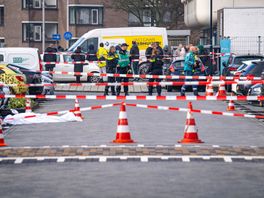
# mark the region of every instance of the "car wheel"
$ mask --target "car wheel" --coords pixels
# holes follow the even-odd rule
[[[100,82],[101,78],[102,77],[96,76],[89,76],[88,75],[87,82],[92,83],[96,83]]]
[[[139,68],[138,72],[139,70],[139,75],[147,75],[149,70],[150,64],[152,63],[146,62],[141,62],[143,63],[139,64]],[[148,80],[146,79],[140,79],[143,80]]]

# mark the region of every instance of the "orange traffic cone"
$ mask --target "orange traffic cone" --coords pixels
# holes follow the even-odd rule
[[[126,110],[125,103],[122,103],[120,107],[120,111],[119,116],[117,130],[116,135],[116,139],[112,141],[115,143],[131,143],[135,142],[131,139],[131,135],[130,135],[128,123]]]
[[[227,111],[235,111],[235,105],[233,100],[230,100],[228,104]]]
[[[8,144],[5,144],[3,132],[2,127],[2,120],[0,120],[0,147],[8,146],[6,145]]]
[[[198,130],[196,126],[196,123],[191,111],[192,109],[192,103],[190,102],[189,101],[188,106],[189,109],[187,113],[187,118],[184,133],[184,138],[178,143],[204,143],[199,139],[198,134]]]
[[[207,81],[208,83],[206,87],[206,96],[213,96],[214,94],[213,85],[212,84],[212,80],[211,76],[210,76]]]
[[[225,84],[224,83],[219,85],[219,89],[217,95],[218,96],[226,96]]]
[[[31,104],[31,99],[30,98],[26,98],[26,102],[25,113],[32,113]]]
[[[74,112],[73,112],[75,116],[80,118],[82,121],[84,118],[81,113],[80,108],[79,102],[78,99],[75,99],[75,105]]]

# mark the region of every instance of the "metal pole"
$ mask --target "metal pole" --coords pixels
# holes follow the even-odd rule
[[[67,8],[65,9],[67,9],[66,14],[67,12],[67,21],[66,19],[67,23],[66,28],[67,26],[66,31],[69,32],[69,0],[67,0],[67,5],[66,3]],[[67,41],[67,49],[69,46],[69,42],[67,39],[66,43]]]
[[[46,51],[45,50],[45,0],[42,0],[42,52]]]
[[[214,56],[213,51],[213,0],[210,0],[210,51],[212,54],[211,62],[209,63],[211,63],[210,70],[210,75],[213,75],[213,60]]]
[[[261,52],[261,36],[258,36],[258,53],[260,56]]]

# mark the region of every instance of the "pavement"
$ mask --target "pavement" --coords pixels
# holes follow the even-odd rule
[[[5,131],[5,140],[9,147],[0,148],[0,193],[0,197],[52,197],[152,197],[238,197],[264,197],[263,185],[264,179],[264,144],[264,121],[245,118],[210,115],[194,114],[199,132],[199,137],[205,144],[183,145],[177,143],[183,136],[186,118],[186,113],[173,111],[162,111],[151,109],[140,109],[133,107],[127,107],[128,119],[131,135],[136,143],[132,144],[113,144],[112,141],[115,137],[119,108],[115,107],[105,109],[83,112],[84,122],[74,122],[50,124],[38,124],[15,126]],[[68,100],[50,100],[41,104],[36,112],[41,113],[53,111],[68,110],[74,107],[74,101]],[[193,101],[193,108],[198,109],[221,111],[226,111],[227,103],[223,101]],[[129,103],[147,104],[180,107],[187,108],[187,101],[129,101]],[[241,104],[236,112],[245,113],[263,113],[261,108],[250,110],[248,104]],[[117,101],[92,101],[80,100],[81,107],[113,103]],[[61,92],[57,94],[74,94],[67,92]],[[176,93],[163,93],[170,96]]]

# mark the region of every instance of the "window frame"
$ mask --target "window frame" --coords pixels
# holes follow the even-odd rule
[[[94,25],[98,25],[99,23],[99,9],[91,9],[91,24]],[[92,12],[96,11],[96,23],[94,23],[94,14],[93,16],[94,13]]]
[[[40,7],[34,7],[33,5],[36,0],[32,0],[32,4],[29,4],[29,6],[27,5],[26,0],[22,0],[22,9],[29,9],[38,10],[42,10],[42,0],[38,0],[40,1]],[[45,9],[48,10],[57,10],[58,8],[58,0],[54,0],[56,4],[56,6],[54,7],[45,6]]]
[[[69,20],[68,19],[70,27],[71,26],[103,26],[104,24],[104,6],[96,5],[80,5],[82,4],[77,5],[73,4],[75,5],[70,5],[68,6],[69,12],[69,16],[68,14]],[[78,19],[77,15],[78,13],[78,9],[82,9],[84,8],[88,10],[89,10],[89,23],[85,23],[85,24],[78,23]],[[94,23],[93,12],[96,11],[96,23]],[[73,15],[74,19],[71,18]],[[72,15],[71,12],[74,12]],[[100,18],[100,16],[101,17],[101,21]],[[101,16],[100,15],[101,13]]]
[[[2,15],[0,15],[0,27],[5,25],[5,9],[3,5],[0,5],[0,9],[2,9],[2,13],[1,11]]]
[[[42,40],[42,25],[34,25],[33,40],[37,42],[41,42]],[[39,33],[40,36],[39,39],[36,39],[37,35],[37,33]],[[39,32],[36,31],[38,30]]]
[[[22,20],[22,41],[23,43],[28,42],[42,42],[42,23],[39,21],[29,21],[23,22]],[[32,25],[33,27],[33,33],[32,37],[27,37],[27,26],[30,25],[28,26]],[[48,26],[46,25],[51,24],[55,26],[56,26],[56,35],[58,32],[58,23],[56,22],[52,22],[46,21],[45,25]],[[36,32],[35,31],[36,27],[40,27],[40,39],[35,39]],[[46,38],[46,42],[55,42],[50,38]],[[48,31],[44,32],[47,33],[47,32]]]

